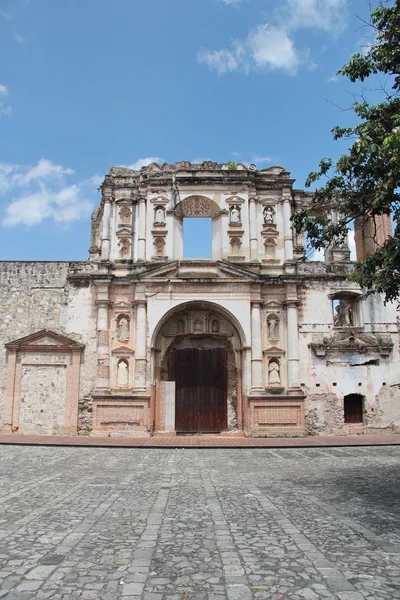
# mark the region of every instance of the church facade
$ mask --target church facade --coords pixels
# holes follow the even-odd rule
[[[132,436],[198,434],[269,436],[298,436],[397,431],[400,427],[399,330],[395,305],[385,305],[378,294],[368,296],[349,278],[354,268],[347,246],[330,247],[323,262],[305,261],[304,239],[291,229],[291,211],[308,203],[311,195],[295,188],[289,173],[279,166],[259,171],[251,166],[206,162],[201,165],[182,163],[144,166],[140,171],[112,167],[103,181],[101,206],[93,213],[89,260],[80,262],[0,262],[0,427],[3,432]],[[212,259],[183,259],[184,221],[193,217],[210,219],[212,232]],[[358,227],[355,238],[360,252],[371,251],[371,239]],[[387,221],[377,227],[383,237],[390,233]]]

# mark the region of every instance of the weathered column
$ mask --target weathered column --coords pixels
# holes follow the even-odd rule
[[[136,334],[135,357],[135,391],[146,391],[146,377],[147,355],[147,300],[143,299],[138,299],[135,301],[136,307]]]
[[[256,203],[257,197],[254,195],[249,195],[249,222],[250,244],[250,260],[254,261],[259,259],[258,252],[258,235],[257,224]]]
[[[102,222],[102,233],[101,256],[101,260],[109,260],[110,254],[110,237],[111,215],[111,208],[112,192],[111,188],[106,188],[103,192],[103,196],[104,204]]]
[[[297,290],[295,285],[290,285],[287,290],[287,299],[286,303],[287,311],[287,361],[288,383],[288,388],[300,388],[300,367],[299,344],[298,319],[298,311]]]
[[[96,302],[97,308],[97,330],[98,334],[97,351],[98,366],[97,369],[97,381],[96,386],[98,390],[108,390],[110,386],[110,364],[109,341],[109,326],[108,322],[109,300],[108,296],[110,280],[95,281],[97,288],[97,298]]]
[[[261,301],[256,301],[251,303],[251,386],[252,390],[262,390],[263,388],[262,366],[263,362],[261,329]]]
[[[137,223],[138,239],[138,260],[146,261],[146,200],[144,196],[140,196],[138,200],[138,219]]]
[[[291,211],[290,198],[287,196],[283,196],[283,205],[284,227],[284,237],[285,257],[285,261],[293,260],[293,244],[291,222]]]

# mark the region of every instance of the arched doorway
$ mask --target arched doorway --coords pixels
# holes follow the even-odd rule
[[[212,303],[199,301],[181,304],[170,311],[161,319],[153,335],[154,417],[154,432],[174,432],[181,434],[218,433],[243,430],[242,372],[242,348],[245,344],[243,330],[235,318],[222,307]]]

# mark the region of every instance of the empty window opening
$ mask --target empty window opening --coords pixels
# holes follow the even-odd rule
[[[211,231],[212,225],[212,218],[185,218],[183,222],[184,258],[208,259],[212,258],[212,235]]]
[[[364,397],[359,394],[350,394],[344,397],[344,423],[363,423],[363,415]]]

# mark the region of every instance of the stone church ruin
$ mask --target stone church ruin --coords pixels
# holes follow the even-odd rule
[[[89,260],[80,262],[0,262],[0,430],[28,434],[75,434],[135,436],[213,433],[222,435],[291,436],[385,432],[400,428],[399,332],[395,305],[385,305],[378,294],[368,296],[347,277],[354,268],[347,245],[328,248],[323,262],[306,261],[304,237],[291,230],[291,211],[308,203],[311,194],[295,189],[289,173],[279,166],[258,170],[240,164],[232,171],[227,164],[182,162],[174,164],[152,164],[138,171],[112,167],[103,181],[101,205],[93,214]],[[212,232],[211,259],[183,259],[184,221],[191,218],[209,218]],[[360,258],[374,249],[370,232],[356,226],[356,242]],[[390,223],[384,222],[380,230],[382,236],[390,235]]]

